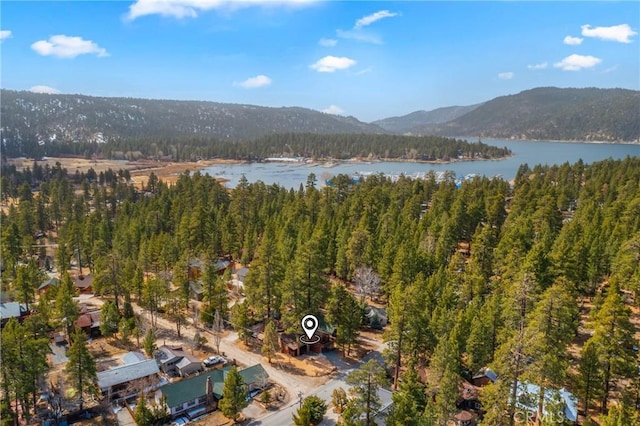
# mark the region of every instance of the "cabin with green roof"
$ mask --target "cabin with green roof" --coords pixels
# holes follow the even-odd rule
[[[186,414],[190,418],[194,418],[217,408],[217,403],[222,397],[224,380],[232,366],[226,366],[221,369],[214,370],[164,386],[157,391],[155,397],[159,402],[164,396],[171,416]],[[261,364],[257,364],[239,371],[240,375],[247,387],[249,392],[262,389],[268,386],[268,374]]]

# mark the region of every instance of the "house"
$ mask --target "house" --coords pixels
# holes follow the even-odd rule
[[[578,415],[577,400],[572,394],[562,387],[560,390],[548,389],[544,389],[542,413],[543,418],[550,422],[557,423],[569,422],[576,423]],[[518,383],[516,398],[516,415],[521,417],[523,422],[536,419],[537,415],[538,401],[541,388],[537,385],[525,382]],[[555,410],[551,407],[558,407]]]
[[[488,367],[483,367],[477,374],[472,377],[471,384],[477,387],[482,387],[497,381],[497,374]]]
[[[89,275],[85,276],[81,274],[74,278],[74,289],[81,294],[92,294],[92,288],[93,276]]]
[[[158,401],[164,396],[171,415],[175,416],[185,414],[192,419],[208,411],[216,409],[218,401],[222,398],[224,380],[231,367],[226,366],[221,369],[214,370],[164,386],[157,391],[155,396]],[[268,375],[262,365],[258,364],[240,371],[239,372],[250,392],[265,388],[268,384]]]
[[[326,322],[323,315],[319,314],[316,316],[318,320],[318,326],[316,333],[320,338],[319,342],[311,345],[303,344],[300,342],[299,338],[302,334],[297,335],[284,333],[280,334],[280,341],[281,351],[286,354],[293,356],[298,356],[303,354],[318,353],[329,350],[333,350],[335,346],[336,328]]]
[[[88,336],[92,337],[96,337],[101,334],[100,329],[100,310],[88,311],[87,306],[83,304],[80,307],[79,315],[78,319],[74,323],[75,328],[79,328],[83,330]]]
[[[452,417],[457,426],[475,426],[484,413],[479,398],[480,388],[462,379],[459,385],[460,394],[456,402],[456,407],[459,411]]]
[[[188,265],[188,279],[194,281],[200,278],[205,271],[206,265],[202,260],[198,259],[192,259]],[[230,259],[225,258],[221,258],[216,261],[216,269],[218,275],[222,275],[231,264]]]
[[[202,371],[203,368],[201,360],[194,356],[185,352],[181,347],[171,347],[164,345],[159,347],[155,354],[155,357],[160,369],[166,374],[177,375],[184,377]]]
[[[374,306],[368,305],[365,308],[365,315],[368,319],[370,326],[375,329],[381,329],[385,327],[388,323],[388,319],[386,311],[384,308],[378,308]]]
[[[204,272],[204,264],[202,260],[198,259],[192,259],[188,265],[188,273],[187,273],[189,281],[199,279]]]
[[[248,389],[249,394],[250,393],[264,389],[268,386],[268,379],[269,375],[261,364],[256,364],[239,371],[239,373]]]
[[[195,281],[190,281],[189,284],[189,296],[190,298],[198,301],[202,301],[204,296],[204,290],[199,282]]]
[[[23,320],[29,313],[26,307],[17,302],[9,302],[7,303],[0,303],[0,325],[3,326],[10,320],[8,319],[14,318],[20,322],[24,321]]]
[[[155,360],[151,359],[146,359],[142,355],[142,360],[136,355],[128,355],[135,353],[130,353],[125,356],[129,358],[125,364],[97,373],[97,380],[98,386],[103,394],[108,396],[109,399],[120,397],[136,396],[137,393],[150,385],[157,384],[159,369]],[[140,382],[146,379],[149,381],[143,383],[137,391],[133,389],[136,381]]]
[[[45,281],[41,284],[40,285],[37,290],[39,295],[41,295],[49,291],[55,291],[60,281],[58,278],[53,277]]]

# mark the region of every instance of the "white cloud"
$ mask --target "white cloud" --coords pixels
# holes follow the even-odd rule
[[[356,61],[352,59],[347,57],[325,56],[310,66],[310,68],[315,70],[319,72],[326,72],[331,73],[337,70],[342,70],[347,69],[356,64]]]
[[[327,47],[333,47],[337,45],[338,41],[334,39],[322,38],[321,38],[318,43],[320,46]]]
[[[61,92],[59,90],[49,86],[43,85],[37,85],[30,88],[29,91],[34,93],[53,94],[57,94]]]
[[[367,43],[378,44],[382,44],[382,40],[379,36],[372,34],[366,32],[361,30],[352,30],[346,31],[340,29],[336,30],[336,35],[341,38],[354,40]]]
[[[387,18],[398,16],[399,14],[394,12],[390,12],[387,10],[382,10],[361,18],[357,20],[354,26],[354,29],[358,30],[375,22],[382,19]]]
[[[7,39],[12,37],[12,31],[8,30],[0,30],[0,41]]]
[[[321,112],[328,114],[337,115],[342,115],[344,114],[344,110],[341,108],[335,105],[330,105],[329,107],[322,110]]]
[[[607,74],[616,71],[618,69],[618,65],[614,65],[614,66],[608,68],[602,71],[601,70],[601,74]]]
[[[548,67],[548,63],[546,62],[542,62],[542,63],[531,65],[527,65],[527,68],[531,70],[540,70],[545,69]]]
[[[46,40],[41,40],[32,44],[31,48],[39,54],[45,56],[55,56],[61,58],[73,58],[80,55],[87,54],[95,54],[100,57],[108,56],[106,49],[102,48],[92,41],[83,39],[80,37],[75,37],[63,35],[55,35]]]
[[[304,5],[312,2],[315,0],[138,0],[129,7],[129,11],[126,15],[126,19],[133,20],[143,16],[154,15],[159,15],[167,17],[174,17],[179,19],[186,18],[194,18],[198,16],[198,12],[202,12],[217,9],[235,9],[253,6],[288,6]]]
[[[513,78],[515,74],[512,72],[503,72],[498,74],[498,78],[504,80],[509,80]]]
[[[607,27],[591,27],[591,25],[582,25],[581,27],[583,36],[588,37],[592,37],[607,41],[614,41],[624,43],[631,43],[630,38],[638,34],[637,32],[633,31],[631,27],[627,24],[618,25]]]
[[[583,40],[583,38],[570,36],[566,36],[563,41],[564,44],[571,45],[578,45],[582,44]]]
[[[587,68],[592,68],[603,61],[599,58],[588,55],[583,55],[573,54],[566,57],[561,61],[554,64],[554,68],[559,68],[565,71],[578,71]]]
[[[238,83],[234,83],[234,85],[250,89],[268,86],[272,83],[272,80],[268,77],[264,75],[260,75],[253,77],[249,78],[242,82]]]

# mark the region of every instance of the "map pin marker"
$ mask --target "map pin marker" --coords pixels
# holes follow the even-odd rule
[[[319,323],[317,319],[314,315],[309,314],[303,317],[301,323],[303,329],[305,333],[309,340],[311,340],[318,327]]]

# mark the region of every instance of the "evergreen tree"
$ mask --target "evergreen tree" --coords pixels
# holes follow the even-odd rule
[[[622,378],[628,378],[636,374],[636,360],[632,348],[638,343],[634,338],[635,329],[630,320],[630,310],[625,304],[619,289],[616,285],[610,285],[607,291],[607,295],[602,306],[594,315],[594,333],[592,340],[602,368],[603,382],[603,388],[601,408],[603,412],[606,412],[611,390],[612,381]]]
[[[326,403],[320,398],[316,396],[310,396],[305,398],[300,408],[292,415],[294,424],[297,426],[312,426],[317,425],[322,421],[327,409]]]
[[[427,400],[424,386],[420,383],[417,371],[414,365],[409,365],[402,377],[398,391],[393,393],[392,397],[393,405],[390,413],[386,420],[386,426],[420,426],[424,415],[424,411],[427,404]]]
[[[242,378],[239,373],[236,366],[233,366],[225,378],[223,388],[222,399],[219,403],[219,408],[225,416],[236,422],[239,414],[244,408],[248,406],[247,395],[247,390]]]
[[[61,322],[65,329],[68,338],[70,338],[72,333],[72,329],[76,320],[78,319],[79,313],[78,305],[76,303],[73,299],[74,295],[73,282],[67,272],[63,272],[61,276],[60,282],[57,290],[55,304],[55,311],[57,319]]]
[[[374,416],[380,408],[381,402],[377,393],[379,388],[387,385],[386,373],[383,366],[373,358],[359,368],[353,371],[347,376],[346,381],[351,387],[349,391],[352,397],[347,404],[343,416],[347,424],[352,424],[364,414],[363,426],[370,426],[374,424]]]
[[[80,403],[80,410],[83,409],[84,400],[83,396],[88,394],[91,395],[98,395],[98,390],[96,385],[97,379],[97,373],[95,361],[88,349],[86,342],[86,335],[79,329],[76,330],[72,337],[72,343],[67,353],[68,359],[65,369],[69,383],[73,386],[78,393],[78,399]]]
[[[336,284],[332,286],[327,302],[326,311],[327,309],[327,321],[337,328],[336,343],[342,346],[343,350],[343,355],[350,355],[350,346],[356,341],[362,321],[362,311],[352,294],[347,291],[342,284]]]
[[[103,304],[101,309],[100,318],[100,330],[101,334],[105,337],[110,337],[115,334],[118,330],[119,320],[119,313],[114,303],[108,301]]]
[[[601,366],[598,357],[598,352],[593,340],[591,339],[584,344],[580,354],[580,360],[578,366],[578,371],[574,378],[575,385],[579,399],[584,405],[584,411],[585,417],[589,418],[589,411],[592,401],[601,398],[603,390],[601,386],[603,379]]]
[[[264,234],[258,250],[256,258],[246,278],[245,287],[247,295],[247,300],[258,317],[264,317],[268,320],[281,303],[282,291],[281,287],[284,276],[283,268],[283,263],[276,244],[274,226],[269,224]]]
[[[269,320],[266,325],[263,333],[264,337],[261,352],[262,350],[262,355],[268,358],[268,362],[271,363],[271,359],[275,356],[280,347],[276,324],[273,320]]]
[[[152,328],[149,328],[146,333],[143,342],[144,349],[148,357],[152,358],[157,348],[156,343],[156,337],[154,332]]]

